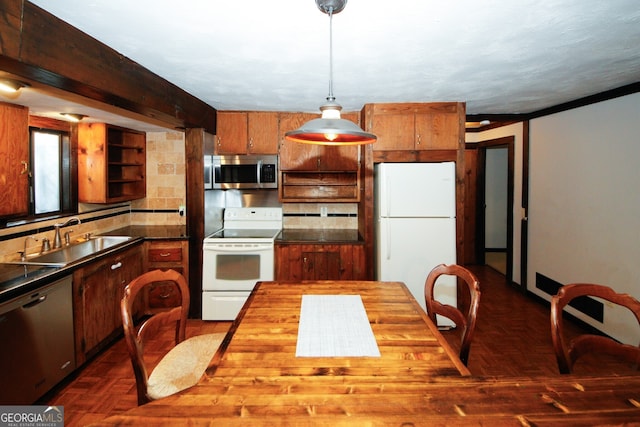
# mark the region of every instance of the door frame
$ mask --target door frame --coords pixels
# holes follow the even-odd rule
[[[476,199],[476,221],[475,240],[476,244],[475,251],[477,262],[483,266],[485,262],[484,250],[485,242],[485,209],[486,201],[485,197],[486,167],[486,152],[487,148],[501,148],[503,147],[507,149],[507,222],[506,226],[507,242],[506,252],[507,257],[506,264],[506,278],[512,283],[513,269],[513,236],[514,232],[513,227],[514,216],[513,212],[514,194],[514,167],[515,145],[515,136],[508,136],[499,138],[481,141],[476,144],[478,152],[477,167],[476,174],[477,178]]]

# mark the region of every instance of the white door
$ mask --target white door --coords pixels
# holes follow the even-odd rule
[[[382,217],[455,217],[455,163],[450,162],[442,163],[383,163],[376,166],[377,203],[379,211],[378,215]]]
[[[376,280],[387,281],[400,281],[405,283],[415,298],[426,312],[424,285],[427,275],[437,264],[456,264],[456,225],[455,218],[430,218],[426,219],[410,218],[398,218],[382,219],[378,223],[377,274]],[[442,303],[457,306],[456,277],[443,277],[437,283],[435,290],[436,299]],[[453,323],[443,318],[438,317],[438,324],[451,326]]]

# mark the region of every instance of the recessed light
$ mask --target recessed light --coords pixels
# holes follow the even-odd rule
[[[17,80],[6,78],[0,78],[0,90],[4,92],[11,93],[18,92],[21,88],[30,86],[27,83]]]
[[[88,117],[86,115],[73,113],[59,113],[63,116],[64,116],[74,122],[79,122],[86,117]]]

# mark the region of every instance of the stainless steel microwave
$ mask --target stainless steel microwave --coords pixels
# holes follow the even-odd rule
[[[214,189],[272,189],[277,188],[278,180],[278,160],[277,155],[212,155],[210,162],[205,159],[205,165],[209,164],[211,166],[205,168],[205,175],[210,174],[209,177],[205,177],[205,183],[209,180],[211,185],[206,187]]]

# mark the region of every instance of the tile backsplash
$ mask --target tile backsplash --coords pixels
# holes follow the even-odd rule
[[[179,216],[179,207],[186,205],[186,176],[184,134],[180,132],[148,132],[147,137],[147,183],[146,198],[112,206],[88,204],[79,204],[79,214],[66,217],[14,225],[8,228],[0,229],[0,262],[17,258],[26,241],[28,253],[39,252],[44,237],[52,241],[54,236],[53,224],[65,221],[76,215],[82,221],[80,225],[74,224],[64,228],[63,232],[72,230],[71,239],[75,240],[87,233],[98,234],[130,225],[186,225],[186,216]],[[39,240],[29,239],[25,240],[29,235]]]
[[[358,229],[358,217],[357,219],[358,205],[355,203],[287,203],[283,205],[283,228],[322,229]]]
[[[186,225],[186,216],[179,216],[179,207],[186,205],[186,170],[184,133],[178,132],[148,132],[146,141],[147,181],[146,198],[132,201],[131,225]]]
[[[42,245],[42,239],[47,237],[53,245],[54,234],[53,224],[67,221],[74,216],[81,220],[80,224],[74,223],[61,229],[61,233],[71,232],[70,237],[72,241],[82,237],[87,233],[98,234],[130,225],[130,204],[121,205],[94,210],[86,211],[89,205],[81,205],[79,214],[67,217],[41,221],[22,225],[18,225],[5,229],[0,230],[0,261],[16,260],[19,256],[18,252],[22,251],[26,241],[27,245],[27,253],[39,252]],[[26,239],[29,235],[39,240]]]

